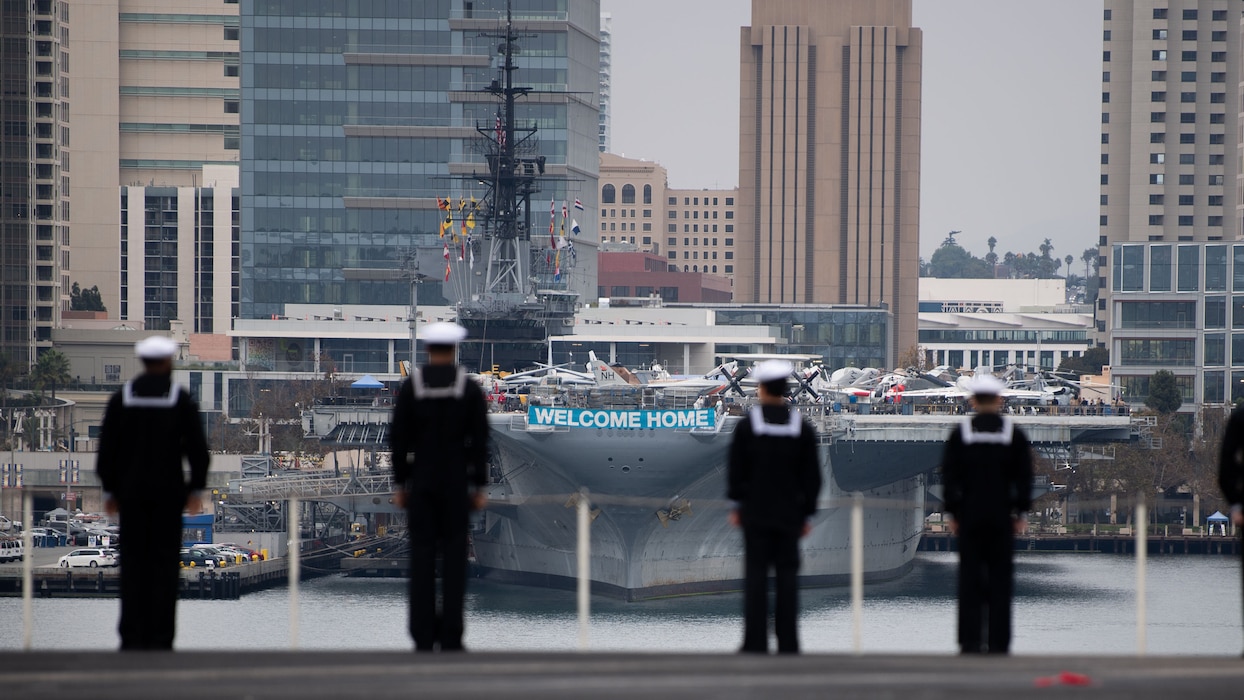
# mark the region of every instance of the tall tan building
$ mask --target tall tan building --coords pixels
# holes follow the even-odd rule
[[[74,31],[69,35],[76,79],[71,82],[76,171],[71,228],[75,253],[72,277],[84,287],[98,285],[111,318],[119,318],[122,281],[120,239],[121,220],[120,187],[204,187],[203,167],[239,162],[239,4],[222,0],[180,0],[172,4],[158,0],[65,0],[72,10]]]
[[[1148,292],[1198,292],[1202,284],[1190,276],[1202,265],[1199,245],[1178,247],[1177,243],[1244,239],[1244,202],[1240,198],[1244,141],[1239,137],[1241,102],[1241,4],[1235,0],[1106,0],[1103,19],[1100,238],[1100,292],[1096,311],[1098,332],[1118,330],[1111,301],[1115,292],[1137,291],[1144,275],[1121,277],[1122,267],[1138,273],[1175,267],[1184,270],[1174,287],[1160,283]],[[1214,282],[1207,279],[1207,290],[1216,292]],[[1211,247],[1206,255],[1216,256],[1218,247]],[[1125,243],[1151,243],[1155,245],[1117,245]]]
[[[754,0],[751,26],[742,28],[739,212],[737,232],[736,301],[785,304],[813,303],[887,305],[895,315],[894,356],[917,342],[917,300],[922,32],[912,26],[911,0]]]

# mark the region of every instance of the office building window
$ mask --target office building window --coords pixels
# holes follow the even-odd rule
[[[1208,204],[1211,206],[1222,206],[1224,200],[1222,195],[1210,195],[1208,198]]]
[[[602,187],[601,200],[603,204],[611,204],[616,202],[616,189],[614,185],[610,184],[607,184]]]
[[[643,204],[652,204],[652,189],[651,185],[645,184],[643,191]]]
[[[1221,113],[1211,113],[1210,116],[1210,120],[1209,120],[1211,124],[1225,124],[1225,114]]]
[[[1150,144],[1164,144],[1166,135],[1165,132],[1151,132],[1150,137]]]
[[[1151,246],[1150,251],[1150,291],[1170,291],[1172,282],[1172,255],[1171,246],[1167,245]]]
[[[1153,11],[1153,19],[1167,19],[1168,13],[1168,8],[1155,8]]]
[[[1151,102],[1165,102],[1166,98],[1166,92],[1162,91],[1155,91],[1151,93]],[[1102,101],[1108,102],[1108,100],[1104,100]]]
[[[1167,50],[1153,50],[1151,55],[1153,61],[1167,61]]]
[[[1227,32],[1223,31],[1213,31],[1211,34],[1211,40],[1214,42],[1225,42],[1227,38]]]
[[[1179,163],[1182,165],[1195,165],[1195,154],[1188,153],[1184,153],[1179,155]]]
[[[634,186],[630,184],[625,184],[622,189],[622,204],[634,204],[635,202],[636,192]]]
[[[1151,35],[1152,39],[1156,41],[1161,41],[1166,40],[1167,36],[1167,29],[1153,29]]]
[[[1196,20],[1198,17],[1198,11],[1195,9],[1184,9],[1182,13],[1182,20]]]
[[[1111,31],[1107,29],[1103,31],[1103,40],[1106,41],[1110,41],[1111,39]]]
[[[1149,215],[1148,220],[1150,226],[1162,226],[1164,223],[1164,215]]]
[[[1167,79],[1167,72],[1164,70],[1151,71],[1151,80],[1155,82],[1165,82]]]
[[[1216,52],[1211,52],[1211,62],[1216,63],[1222,63],[1226,62],[1226,51]]]
[[[1178,185],[1194,185],[1194,175],[1190,174],[1180,174],[1178,177]]]
[[[1164,184],[1164,174],[1160,173],[1154,173],[1149,175],[1149,180],[1150,184],[1155,185],[1160,185]],[[1106,184],[1104,181],[1102,184]]]
[[[1178,204],[1181,206],[1190,206],[1194,205],[1194,195],[1178,195]]]
[[[1181,37],[1183,41],[1196,41],[1198,34],[1196,30],[1183,30]]]
[[[1225,399],[1224,387],[1226,371],[1208,371],[1203,373],[1203,385],[1202,402],[1207,404],[1224,403]]]
[[[1178,246],[1177,291],[1197,291],[1199,286],[1200,247],[1196,246]]]
[[[1191,133],[1181,133],[1180,136],[1180,144],[1184,145],[1195,144],[1195,134]]]
[[[1224,175],[1209,175],[1209,184],[1213,186],[1214,185],[1220,186],[1224,184]]]
[[[1150,164],[1163,164],[1165,161],[1165,153],[1151,153],[1150,158]]]
[[[1225,134],[1209,134],[1209,144],[1214,145],[1221,145],[1225,144]]]
[[[1181,60],[1184,62],[1197,62],[1197,51],[1181,51]]]
[[[1151,112],[1151,123],[1161,123],[1165,122],[1166,118],[1166,112]]]
[[[1214,297],[1206,297],[1204,303],[1204,325],[1206,329],[1226,328],[1226,298],[1221,296]]]
[[[1207,219],[1207,226],[1214,228],[1221,228],[1223,224],[1223,216],[1209,216]]]
[[[1180,123],[1187,124],[1194,124],[1196,120],[1195,119],[1196,116],[1194,112],[1183,112],[1181,114]]]
[[[1227,291],[1227,247],[1223,245],[1211,245],[1205,247],[1205,291],[1210,292]]]
[[[1149,204],[1159,206],[1164,204],[1164,194],[1150,194],[1149,197]]]

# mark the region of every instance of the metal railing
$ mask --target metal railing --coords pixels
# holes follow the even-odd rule
[[[593,496],[584,488],[572,494],[547,494],[524,499],[516,506],[557,504],[576,508],[575,558],[578,649],[591,650],[591,527],[600,506],[667,507],[668,502],[652,498],[601,494]],[[865,563],[864,513],[866,508],[909,511],[922,503],[897,499],[869,498],[858,492],[849,495],[823,499],[818,504],[819,511],[849,507],[849,568],[852,652],[863,654]],[[1134,503],[1132,532],[1136,570],[1134,586],[1134,604],[1136,656],[1147,655],[1147,572],[1149,531],[1148,510],[1144,497],[1138,497]],[[288,520],[289,649],[298,649],[300,640],[300,581],[302,572],[299,513],[300,497],[287,495],[300,489],[286,489]],[[26,552],[22,563],[22,649],[31,650],[33,637],[33,540],[31,528],[26,527],[22,535]],[[321,488],[306,486],[300,490],[311,500],[327,490],[337,495],[341,482],[352,481],[373,489],[392,489],[388,477],[378,477],[304,480]],[[28,490],[22,498],[25,523],[33,522],[33,496]],[[720,508],[733,507],[732,502],[724,500],[699,500],[696,505]],[[278,478],[247,481],[288,482],[297,480]],[[251,484],[253,494],[258,494],[257,485]]]

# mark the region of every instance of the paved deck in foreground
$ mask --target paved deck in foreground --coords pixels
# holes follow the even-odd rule
[[[480,654],[419,656],[408,653],[261,652],[257,653],[184,652],[139,654],[38,652],[0,654],[0,692],[6,699],[45,698],[213,698],[445,698],[779,698],[785,700],[804,698],[1007,698],[1073,695],[1114,698],[1237,697],[1244,685],[1244,659],[1165,657],[1052,657],[966,658],[939,656],[804,656],[795,658],[665,654]],[[1034,681],[1066,671],[1085,674],[1093,680],[1090,687],[1037,687]]]

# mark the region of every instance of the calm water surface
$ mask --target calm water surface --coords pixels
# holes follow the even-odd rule
[[[1018,553],[1014,652],[1028,654],[1080,653],[1127,654],[1135,652],[1134,562],[1130,557],[1102,554]],[[1242,651],[1240,561],[1227,556],[1167,556],[1149,558],[1149,652],[1168,654],[1238,655]],[[634,603],[594,597],[591,640],[594,649],[649,651],[733,651],[741,640],[740,595],[723,594]],[[898,581],[866,586],[863,644],[867,652],[954,653],[955,553],[920,553],[912,573]],[[303,583],[300,647],[319,649],[403,649],[412,646],[406,632],[405,580],[329,578]],[[569,650],[577,647],[574,592],[470,582],[466,645],[477,650]],[[289,646],[287,589],[281,588],[248,595],[237,601],[183,601],[178,605],[178,649],[285,649]],[[115,649],[118,606],[116,599],[36,599],[34,645],[41,649]],[[841,588],[802,591],[801,638],[806,651],[838,652],[851,650],[849,590]],[[21,600],[3,597],[0,601],[0,650],[21,647]]]

